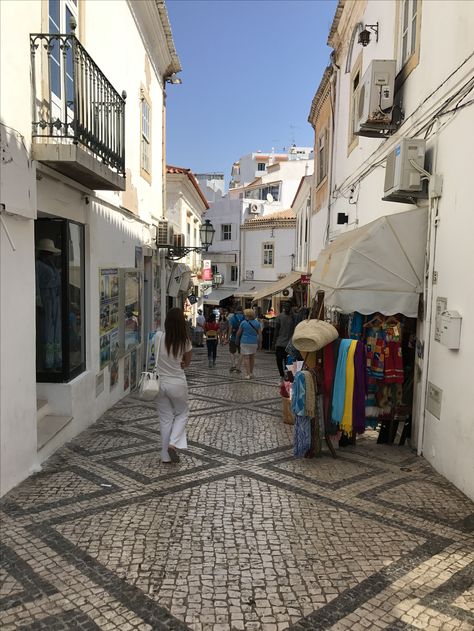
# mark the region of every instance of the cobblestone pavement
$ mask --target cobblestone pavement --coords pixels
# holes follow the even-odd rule
[[[3,631],[70,630],[242,630],[393,629],[474,629],[474,575],[473,504],[406,447],[376,445],[373,431],[358,440],[358,445],[340,450],[336,461],[326,453],[314,460],[294,460],[291,451],[292,428],[282,423],[274,356],[259,353],[255,381],[245,381],[228,371],[228,350],[221,350],[216,369],[208,370],[203,349],[197,349],[189,375],[191,414],[189,425],[190,452],[176,465],[163,466],[159,459],[159,429],[154,407],[129,396],[107,412],[98,422],[54,455],[41,471],[13,490],[2,500],[2,524],[0,624]]]

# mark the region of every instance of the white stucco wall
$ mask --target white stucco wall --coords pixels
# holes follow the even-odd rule
[[[442,129],[437,133],[436,122],[428,134],[426,166],[443,176],[443,191],[439,203],[439,223],[436,233],[434,269],[438,274],[438,281],[433,286],[433,305],[438,296],[447,298],[449,310],[458,310],[463,317],[461,346],[458,351],[449,350],[433,339],[434,317],[430,331],[420,322],[418,333],[426,348],[424,360],[417,360],[417,381],[415,385],[414,438],[423,432],[423,438],[420,442],[423,455],[444,475],[470,497],[474,497],[474,414],[471,398],[471,360],[474,348],[474,292],[470,291],[469,271],[473,266],[472,241],[474,222],[471,184],[469,170],[473,163],[474,111],[472,106],[440,119]],[[380,166],[364,174],[368,166],[383,161],[399,137],[415,137],[422,121],[429,121],[432,113],[474,75],[474,58],[466,60],[472,52],[472,39],[468,34],[474,30],[474,3],[455,1],[450,3],[421,2],[421,33],[419,62],[402,86],[405,121],[398,131],[386,140],[360,137],[357,145],[348,156],[349,89],[350,75],[344,72],[345,58],[338,59],[336,122],[333,186],[338,190],[331,200],[330,237],[367,223],[380,216],[411,209],[412,205],[382,201],[385,170]],[[363,55],[362,74],[372,59],[394,58],[397,49],[396,36],[396,2],[369,2],[361,21],[371,24],[379,21],[379,43],[373,37],[369,46],[363,49],[355,44],[352,60],[355,65],[359,52]],[[424,362],[428,380],[443,390],[440,420],[427,412],[421,397],[421,372]],[[325,222],[326,208],[312,218],[312,230],[319,233]],[[349,225],[338,227],[336,220],[338,211],[349,214]],[[420,242],[420,249],[427,245]],[[313,249],[316,242],[312,237]]]
[[[242,277],[245,278],[245,270],[254,270],[254,280],[271,282],[278,280],[278,274],[286,274],[291,271],[292,263],[292,258],[291,256],[294,252],[294,228],[261,228],[263,229],[242,230],[242,259],[244,262],[242,268]],[[270,267],[263,266],[263,242],[269,242],[274,244],[274,265]]]

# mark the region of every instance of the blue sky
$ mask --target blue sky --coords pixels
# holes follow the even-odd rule
[[[191,168],[194,172],[223,171],[228,182],[232,163],[241,156],[256,150],[269,151],[273,148],[278,151],[293,144],[313,146],[313,130],[307,121],[312,99],[328,62],[330,50],[326,43],[337,0],[166,0],[175,44],[182,67],[182,85],[167,85],[167,164]]]

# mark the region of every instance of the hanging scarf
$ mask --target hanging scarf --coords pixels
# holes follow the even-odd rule
[[[302,372],[298,371],[294,377],[294,381],[292,387],[292,392],[291,405],[293,413],[297,416],[304,416],[305,412],[305,385],[306,383],[305,378]]]
[[[354,356],[354,383],[353,406],[353,428],[356,433],[360,434],[365,431],[365,396],[367,391],[366,374],[366,368],[365,347],[363,342],[357,342],[357,345]]]
[[[352,342],[350,339],[342,339],[340,343],[335,375],[332,402],[332,411],[331,415],[332,423],[339,424],[342,420],[344,410],[346,381],[346,365],[349,348]]]
[[[301,372],[304,376],[305,382],[305,410],[304,415],[313,418],[315,415],[316,401],[316,397],[315,386],[312,375],[309,371],[305,370]]]
[[[346,366],[346,383],[343,416],[341,422],[341,430],[350,437],[352,435],[353,427],[353,417],[352,413],[353,407],[354,379],[354,356],[357,344],[355,340],[350,343],[347,357]]]
[[[294,432],[294,442],[293,449],[295,457],[304,457],[305,455],[311,447],[311,421],[309,417],[296,415],[295,417]]]

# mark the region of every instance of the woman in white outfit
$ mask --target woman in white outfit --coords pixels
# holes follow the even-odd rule
[[[179,462],[179,450],[188,448],[185,430],[189,414],[188,389],[184,368],[190,365],[192,354],[192,345],[188,335],[186,324],[183,313],[179,308],[172,308],[166,316],[164,333],[158,331],[155,346],[158,350],[156,365],[160,381],[160,388],[157,400],[157,409],[160,421],[160,427],[162,443],[162,463]]]

